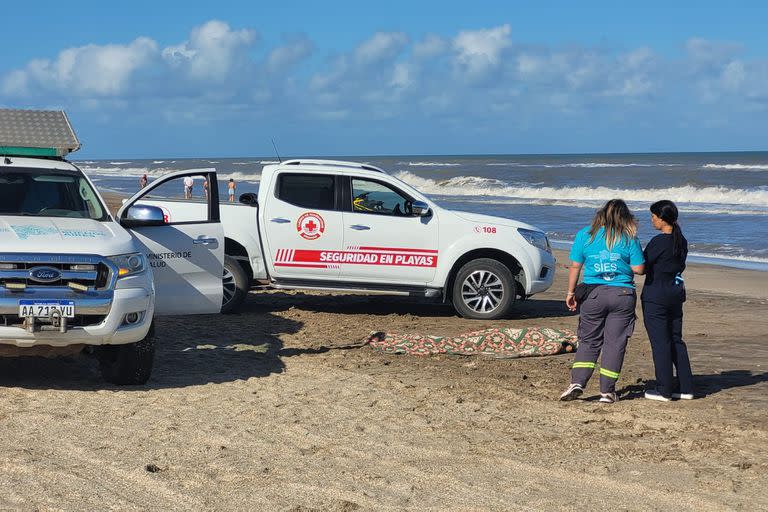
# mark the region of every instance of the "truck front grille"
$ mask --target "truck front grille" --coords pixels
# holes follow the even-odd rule
[[[14,286],[42,288],[53,287],[85,287],[90,290],[101,290],[111,288],[116,273],[107,260],[98,256],[88,255],[6,254],[0,254],[0,286],[10,289]]]

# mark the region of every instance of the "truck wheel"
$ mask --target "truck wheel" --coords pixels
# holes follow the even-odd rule
[[[221,313],[227,314],[235,312],[238,307],[242,304],[249,290],[249,283],[245,271],[236,259],[230,256],[225,256],[223,276],[223,296]]]
[[[454,279],[452,294],[452,302],[457,312],[464,318],[493,320],[506,317],[514,303],[516,298],[516,284],[513,274],[507,266],[496,260],[488,258],[479,258],[471,261],[462,266]]]
[[[141,385],[146,383],[151,374],[155,352],[154,341],[154,323],[152,323],[146,336],[138,342],[122,345],[109,345],[97,347],[97,351],[102,377],[110,383],[118,385]]]

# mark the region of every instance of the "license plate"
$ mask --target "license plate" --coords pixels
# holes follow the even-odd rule
[[[61,317],[68,318],[74,318],[75,310],[74,301],[60,300],[19,300],[19,317],[40,317],[49,318],[53,312],[58,311]]]

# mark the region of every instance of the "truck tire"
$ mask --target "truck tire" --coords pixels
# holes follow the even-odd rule
[[[223,276],[223,295],[221,313],[226,314],[235,312],[243,303],[249,291],[249,282],[245,271],[238,261],[234,258],[230,256],[225,256]]]
[[[141,340],[135,343],[120,345],[107,345],[96,348],[102,377],[108,382],[118,385],[144,385],[150,377],[153,365],[155,349],[154,340],[154,323],[152,323],[146,336]]]
[[[452,302],[456,311],[464,318],[490,320],[503,318],[507,316],[515,302],[517,291],[517,285],[513,275],[509,268],[499,261],[488,258],[479,258],[468,262],[460,268],[454,280],[452,292]]]

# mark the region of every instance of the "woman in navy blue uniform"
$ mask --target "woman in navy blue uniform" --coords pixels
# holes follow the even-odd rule
[[[688,251],[687,242],[678,223],[678,209],[672,201],[663,200],[652,204],[650,208],[653,227],[662,232],[650,241],[644,250],[646,277],[641,299],[645,326],[651,343],[656,377],[656,389],[648,389],[645,393],[645,398],[660,401],[669,401],[673,398],[686,399],[693,399],[693,378],[687,348],[682,336],[683,314],[683,304],[687,298],[682,276]],[[676,368],[679,386],[675,388],[673,373]]]

